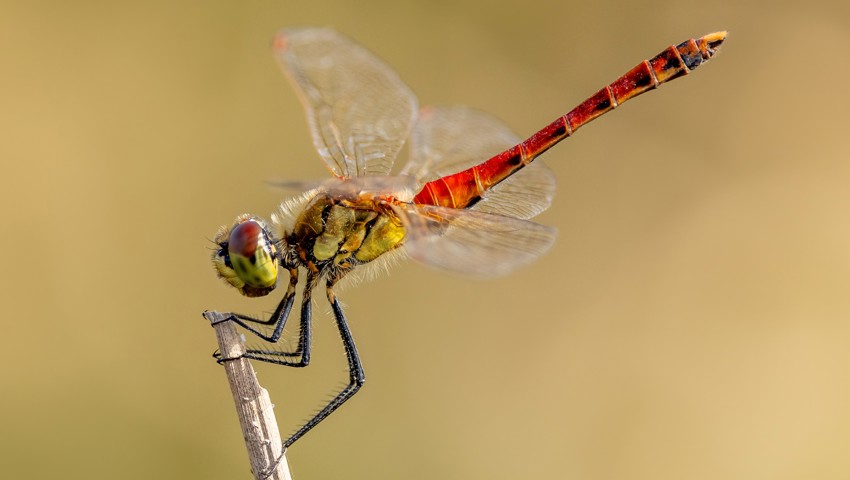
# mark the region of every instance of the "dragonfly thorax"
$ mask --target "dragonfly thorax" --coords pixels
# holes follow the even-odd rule
[[[285,238],[290,247],[294,249],[298,259],[309,269],[322,270],[327,267],[347,269],[370,262],[380,256],[401,246],[405,236],[405,230],[400,220],[389,205],[371,196],[348,198],[340,198],[321,193],[311,199],[296,218],[291,232]]]

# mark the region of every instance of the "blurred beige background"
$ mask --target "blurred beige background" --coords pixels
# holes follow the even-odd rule
[[[847,2],[569,2],[413,1],[348,2],[324,2],[2,2],[0,13],[0,158],[2,164],[3,340],[0,391],[0,474],[3,478],[250,479],[246,454],[223,373],[210,358],[216,340],[199,313],[206,308],[261,314],[277,300],[247,301],[216,279],[207,257],[215,228],[245,211],[267,216],[282,196],[262,184],[267,178],[320,179],[328,175],[312,148],[300,105],[269,53],[275,29],[290,24],[327,24],[353,36],[392,64],[425,103],[463,103],[495,113],[525,137],[642,60],[672,43],[724,28],[732,33],[713,63],[604,117],[544,156],[560,182],[554,206],[538,220],[560,229],[557,245],[542,261],[507,277],[485,282],[455,277],[407,262],[378,280],[342,291],[369,382],[353,401],[289,450],[295,479],[841,479],[850,477],[850,151],[848,143],[850,10]],[[283,432],[289,432],[346,379],[344,358],[323,297],[318,295],[314,364],[299,372],[259,365],[260,380],[271,390]]]

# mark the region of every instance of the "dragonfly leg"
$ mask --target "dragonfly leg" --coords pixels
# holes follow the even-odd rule
[[[344,273],[328,279],[327,284],[327,296],[333,310],[335,320],[343,343],[349,368],[349,384],[334,397],[331,401],[284,442],[284,448],[287,448],[326,418],[356,393],[361,388],[365,381],[365,376],[357,350],[343,311],[333,291],[333,287],[342,277]]]
[[[312,272],[308,272],[308,276],[302,297],[300,329],[298,345],[293,352],[271,349],[248,349],[242,357],[274,364],[295,367],[306,367],[310,362],[312,338],[312,292],[318,281],[318,276]],[[292,360],[292,356],[298,359]]]
[[[297,367],[303,367],[309,364],[311,339],[311,324],[310,293],[317,282],[315,276],[311,274],[308,279],[304,295],[304,304],[302,305],[301,320],[298,346],[293,352],[270,349],[248,349],[242,357],[278,364]],[[295,290],[298,280],[298,269],[290,269],[290,282],[286,293],[268,321],[236,313],[231,313],[224,315],[221,321],[231,321],[251,332],[260,338],[271,343],[276,343],[280,338],[294,302]],[[267,335],[252,326],[247,322],[266,325],[274,324],[275,328],[271,335]],[[218,351],[213,354],[219,364],[227,360],[222,358]],[[297,360],[283,359],[297,357]]]

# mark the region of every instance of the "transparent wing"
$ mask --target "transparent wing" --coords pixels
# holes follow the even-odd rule
[[[491,189],[485,193],[483,199],[471,207],[471,209],[483,212],[505,215],[522,219],[530,219],[549,208],[553,199],[556,185],[554,174],[541,160],[537,160],[532,163]]]
[[[402,174],[409,175],[424,183],[455,172],[446,168],[450,166],[467,168],[483,161],[500,152],[517,144],[520,140],[502,121],[487,113],[464,106],[428,106],[421,109],[415,126],[411,134],[410,159],[403,169]]]
[[[337,177],[350,178],[359,176],[387,174],[410,132],[417,110],[417,102],[415,96],[390,67],[376,56],[344,35],[328,28],[289,28],[279,32],[275,39],[275,56],[292,82],[305,107],[315,147],[327,165]]]
[[[401,174],[409,175],[423,183],[467,169],[517,144],[521,141],[502,121],[491,115],[468,107],[458,106],[424,107],[411,134],[410,159]],[[518,172],[489,191],[472,209],[484,212],[502,214],[523,219],[532,218],[550,206],[555,190],[555,179],[551,171],[538,160]]]
[[[478,276],[491,276],[502,275],[531,262],[546,252],[554,242],[556,231],[552,228],[516,218],[472,210],[465,210],[434,206],[404,204],[396,208],[407,229],[404,247],[409,256],[424,264],[459,273]]]
[[[283,191],[288,194],[297,194],[318,188],[327,180],[305,181],[299,181],[274,179],[272,180],[266,180],[266,184],[270,187]]]
[[[361,198],[365,197],[382,198],[390,196],[402,202],[406,202],[411,200],[415,192],[416,185],[411,177],[405,176],[372,176],[345,180],[331,179],[324,181],[318,188],[324,192],[338,198]]]

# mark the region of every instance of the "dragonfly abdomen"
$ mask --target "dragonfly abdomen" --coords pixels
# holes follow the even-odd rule
[[[655,88],[661,84],[686,74],[711,58],[725,38],[727,32],[716,32],[697,39],[690,39],[675,46],[670,46],[649,60],[645,60],[613,82],[600,90],[577,106],[521,143],[469,169],[426,183],[418,194],[413,198],[414,203],[461,208],[469,207],[481,199],[488,190],[530,163],[538,156],[562,140],[570,136],[579,128],[628,100]]]

